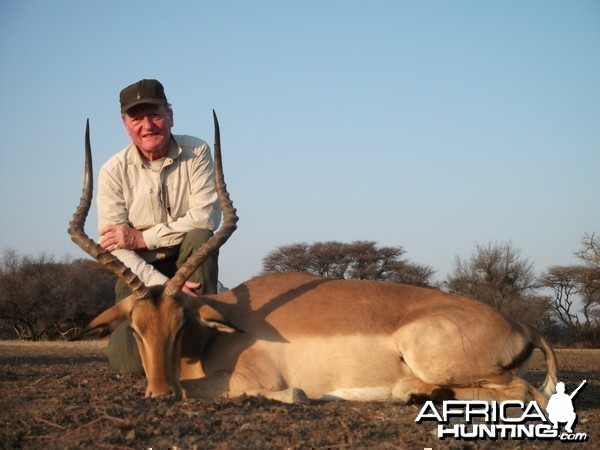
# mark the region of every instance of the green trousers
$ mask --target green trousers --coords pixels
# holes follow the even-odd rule
[[[110,364],[121,372],[130,372],[143,374],[144,372],[137,345],[128,321],[125,321],[114,330],[110,336],[106,352]],[[214,234],[210,230],[202,229],[197,229],[188,233],[179,247],[168,252],[171,256],[153,261],[151,257],[147,261],[159,271],[169,278],[173,276],[177,270],[188,258],[193,252]],[[218,250],[208,257],[206,261],[190,276],[189,280],[201,283],[202,287],[195,292],[201,295],[217,294],[218,274]],[[125,283],[119,279],[115,286],[116,304],[129,296],[131,292]]]

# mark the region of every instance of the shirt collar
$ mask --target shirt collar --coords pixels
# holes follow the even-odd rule
[[[178,158],[183,151],[178,144],[174,136],[171,134],[170,142],[168,150],[166,155],[165,166],[172,164],[173,161]],[[131,143],[129,147],[128,158],[130,163],[143,168],[145,162],[135,144]]]

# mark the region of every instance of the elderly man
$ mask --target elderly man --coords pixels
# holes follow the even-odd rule
[[[121,113],[124,127],[132,142],[108,160],[100,169],[98,187],[98,215],[101,246],[109,250],[135,272],[146,285],[164,284],[196,249],[212,235],[219,225],[221,214],[215,189],[213,163],[209,146],[202,140],[194,137],[172,134],[173,113],[160,81],[145,78],[124,88],[120,94]],[[111,364],[119,370],[138,372],[143,371],[136,344],[128,324],[123,324],[112,333],[107,352]],[[218,255],[214,254],[191,276],[183,290],[190,295],[217,293]],[[130,291],[120,279],[115,286],[117,303],[127,297]]]

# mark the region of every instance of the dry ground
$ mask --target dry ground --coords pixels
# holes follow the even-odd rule
[[[493,449],[600,448],[600,350],[557,350],[561,380],[566,382],[568,393],[584,378],[589,383],[575,400],[579,421],[575,431],[588,433],[587,443],[567,444],[556,441],[474,441],[438,440],[433,423],[417,425],[414,421],[421,406],[400,406],[392,404],[339,402],[334,403],[286,405],[260,398],[221,399],[212,401],[190,400],[177,402],[167,399],[144,399],[143,395],[145,383],[142,377],[119,374],[110,368],[103,355],[104,342],[55,342],[37,343],[0,341],[0,448],[47,449],[103,448],[162,449],[241,449],[260,448],[327,449],[398,448],[402,449],[445,448]],[[531,367],[529,379],[537,383],[542,380],[545,368],[538,353]]]

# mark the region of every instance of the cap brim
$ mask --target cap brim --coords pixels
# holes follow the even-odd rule
[[[125,113],[126,112],[134,107],[145,104],[160,105],[165,105],[168,103],[164,100],[158,99],[142,99],[129,104],[122,107],[121,109],[121,113]]]

